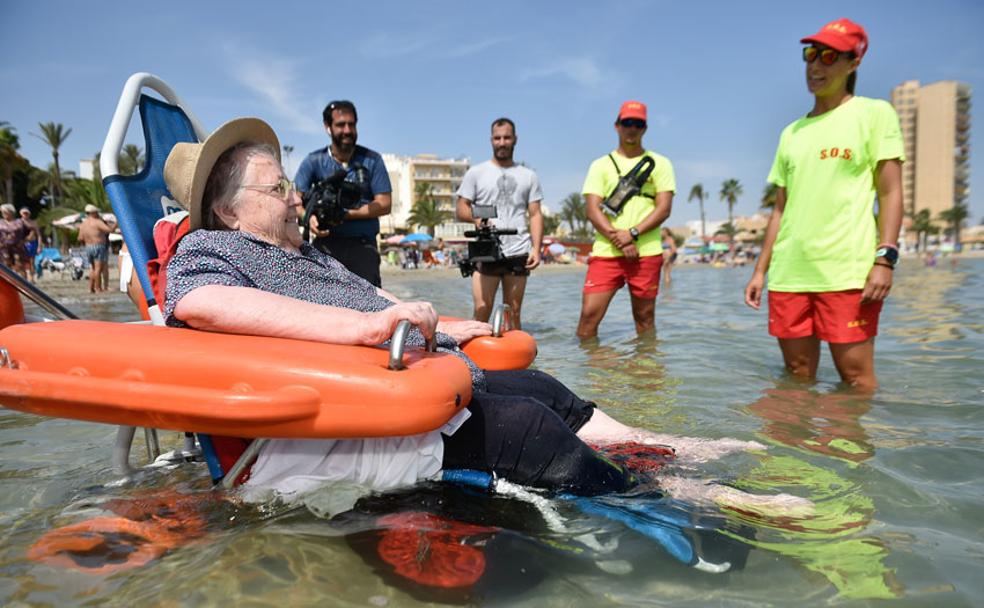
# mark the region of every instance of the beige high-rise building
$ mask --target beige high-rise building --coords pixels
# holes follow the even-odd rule
[[[964,202],[969,194],[970,122],[971,90],[968,85],[954,81],[942,81],[922,86],[915,80],[904,82],[892,90],[892,103],[899,116],[907,161],[903,166],[903,197],[906,214],[911,216],[927,208],[932,218],[937,219],[940,212]]]
[[[417,187],[421,184],[431,185],[433,195],[440,208],[454,213],[457,198],[455,194],[470,164],[468,158],[456,159],[443,159],[431,154],[422,154],[411,157],[398,156],[393,154],[382,154],[393,189],[392,197],[393,205],[391,214],[385,218],[381,218],[384,232],[394,232],[398,229],[403,230],[413,230],[417,227],[409,225],[407,219],[413,207]],[[435,228],[435,236],[443,238],[460,238],[464,230],[474,228],[470,225],[451,221]]]

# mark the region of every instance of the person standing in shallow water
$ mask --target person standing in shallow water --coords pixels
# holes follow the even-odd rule
[[[647,106],[639,101],[626,101],[621,107],[614,125],[618,140],[618,149],[597,159],[591,164],[582,189],[588,218],[597,231],[582,292],[582,306],[576,334],[581,339],[594,338],[610,303],[618,290],[628,282],[635,329],[640,334],[653,331],[655,324],[655,307],[663,261],[659,227],[670,215],[675,187],[675,178],[671,162],[666,157],[645,149],[642,141],[647,129]],[[616,216],[611,218],[602,211],[602,202],[614,192],[621,178],[638,166],[647,156],[654,166],[638,193],[627,201]]]
[[[901,164],[904,160],[903,142],[896,113],[888,102],[854,95],[858,67],[868,48],[868,37],[863,27],[844,18],[826,24],[817,34],[802,39],[808,90],[815,96],[812,111],[784,128],[768,181],[778,187],[775,207],[767,226],[762,251],[744,294],[746,305],[759,309],[768,272],[769,333],[777,338],[787,370],[797,377],[815,379],[822,341],[827,341],[839,375],[846,384],[865,389],[875,389],[874,346],[880,312],[892,285],[902,213]],[[877,224],[873,212],[876,193],[879,201]]]
[[[496,209],[496,218],[488,221],[489,225],[502,229],[515,229],[517,234],[499,236],[504,260],[492,262],[478,262],[476,271],[472,276],[472,292],[474,304],[473,318],[480,321],[488,321],[493,311],[495,296],[501,282],[503,290],[503,302],[510,306],[512,325],[515,329],[521,329],[522,306],[528,276],[532,270],[539,266],[543,234],[543,216],[541,211],[542,189],[537,174],[527,167],[515,163],[513,156],[517,138],[514,122],[508,118],[503,117],[492,121],[491,128],[492,159],[472,167],[467,171],[457,192],[456,212],[459,222],[474,222],[478,228],[482,222],[474,217],[473,206]]]

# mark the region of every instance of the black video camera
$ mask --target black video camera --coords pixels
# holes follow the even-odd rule
[[[308,192],[304,193],[302,199],[305,211],[301,222],[304,229],[304,239],[307,240],[309,233],[309,220],[312,215],[317,218],[319,228],[323,229],[341,224],[345,218],[347,209],[357,208],[362,201],[362,189],[360,184],[344,180],[347,172],[343,170],[338,170],[332,175],[325,179],[313,184]]]
[[[501,261],[506,259],[502,252],[500,235],[515,235],[519,232],[515,229],[499,229],[494,226],[489,225],[488,220],[497,217],[496,208],[490,205],[477,206],[472,207],[473,217],[481,219],[481,223],[477,230],[465,231],[463,236],[476,239],[468,242],[468,257],[458,264],[463,277],[470,277],[475,271],[479,263],[488,263]]]

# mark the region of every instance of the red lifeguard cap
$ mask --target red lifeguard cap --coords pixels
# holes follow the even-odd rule
[[[816,34],[801,39],[800,43],[819,43],[841,52],[854,52],[858,58],[863,57],[868,47],[868,37],[863,27],[847,19],[838,19],[827,24]]]
[[[622,104],[619,113],[618,120],[627,119],[640,119],[644,121],[647,120],[647,109],[646,105],[638,101],[627,101]]]

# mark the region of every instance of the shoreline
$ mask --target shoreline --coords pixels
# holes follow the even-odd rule
[[[53,297],[77,297],[105,298],[111,296],[127,297],[119,289],[119,268],[115,258],[111,258],[109,290],[93,294],[88,292],[88,272],[80,280],[72,280],[69,272],[53,273],[47,272],[35,283],[38,287]],[[462,279],[459,269],[455,266],[408,269],[382,264],[380,271],[382,276],[391,280],[412,281],[435,276],[453,279]],[[588,265],[582,263],[574,263],[566,264],[554,263],[542,265],[533,271],[532,276],[539,274],[585,273]],[[984,258],[984,250],[972,250],[956,254],[938,254],[938,260]],[[903,266],[919,264],[923,254],[908,253],[901,256]],[[684,269],[715,268],[710,264],[686,264],[676,263],[673,268],[676,272]],[[752,264],[741,266],[724,267],[724,269],[737,269],[744,268],[751,272]]]

